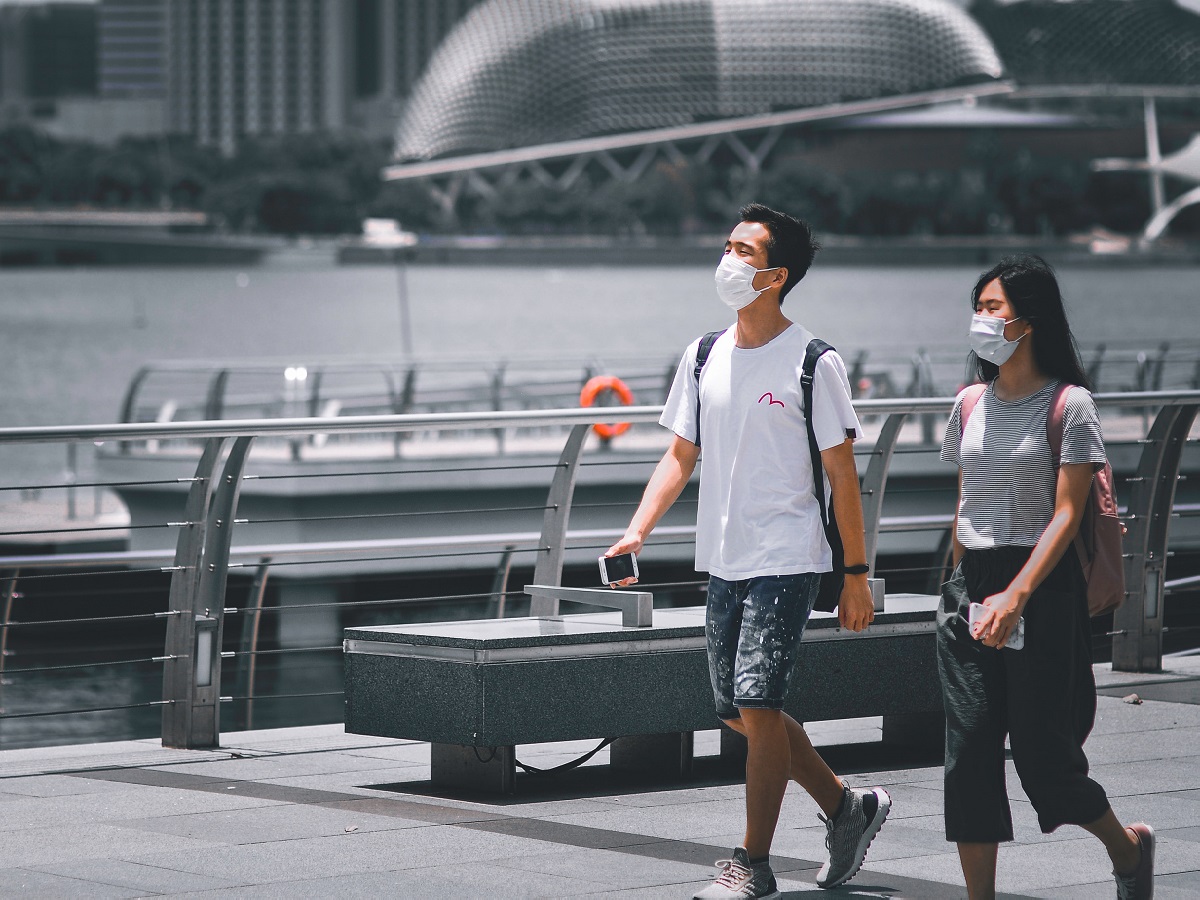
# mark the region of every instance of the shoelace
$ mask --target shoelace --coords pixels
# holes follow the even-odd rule
[[[825,825],[827,829],[827,833],[825,841],[825,846],[827,850],[832,850],[832,844],[835,825],[832,817],[827,817],[821,813],[818,813],[817,816]]]
[[[714,883],[733,890],[739,889],[751,876],[752,872],[733,859],[717,860],[715,865],[723,870]]]

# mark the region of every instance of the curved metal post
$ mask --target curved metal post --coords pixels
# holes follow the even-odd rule
[[[204,550],[194,610],[194,620],[198,628],[209,630],[209,637],[197,636],[192,662],[193,678],[188,746],[194,748],[219,746],[220,722],[221,653],[228,565],[232,534],[246,457],[254,440],[254,436],[240,436],[234,440],[208,510]]]
[[[163,694],[162,742],[164,747],[190,748],[191,702],[194,680],[192,657],[195,640],[195,614],[213,477],[227,438],[210,438],[205,443],[186,502],[173,566],[164,654]]]
[[[547,499],[533,580],[534,584],[558,586],[561,582],[567,526],[582,446],[590,428],[590,424],[574,425],[561,453]],[[533,597],[530,606],[530,616],[553,616],[558,614],[558,600],[548,597]]]
[[[1163,590],[1169,526],[1184,444],[1200,405],[1164,406],[1153,423],[1133,480],[1126,521],[1128,532],[1124,541],[1127,597],[1114,616],[1113,669],[1121,671],[1161,671],[1162,660]]]
[[[142,367],[134,375],[128,387],[122,403],[119,422],[128,423],[133,422],[136,411],[136,398],[143,384],[151,371],[149,367]]]
[[[321,384],[323,376],[323,372],[319,369],[315,369],[307,381],[307,385],[309,389],[309,395],[307,403],[307,414],[311,417],[316,417],[320,415],[321,407]]]
[[[0,665],[0,714],[5,711],[3,704],[4,689],[5,681],[3,676],[9,651],[8,644],[9,627],[12,620],[12,611],[14,600],[21,596],[16,590],[21,569],[15,568],[7,579],[4,591],[4,604],[3,619],[0,625]]]
[[[224,398],[230,374],[229,369],[220,369],[209,382],[205,403],[205,419],[212,421],[223,419]]]
[[[250,611],[243,615],[241,646],[242,657],[238,667],[237,687],[236,695],[245,698],[242,713],[238,721],[239,730],[250,730],[253,726],[253,708],[256,672],[256,658],[262,609],[269,577],[271,557],[263,557],[260,561],[250,593]]]
[[[893,413],[886,419],[877,440],[862,482],[861,490],[865,529],[866,561],[874,572],[878,543],[881,513],[891,459],[902,425],[907,417],[907,413]]]

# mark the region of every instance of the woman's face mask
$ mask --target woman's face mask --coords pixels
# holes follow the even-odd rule
[[[1004,326],[1022,317],[1005,320],[997,316],[992,316],[976,313],[972,318],[968,336],[970,346],[979,358],[998,366],[1002,365],[1010,359],[1017,348],[1020,340],[1028,334],[1028,330],[1014,341],[1008,341],[1004,336]]]
[[[753,281],[758,272],[771,271],[774,267],[759,269],[739,259],[731,252],[726,252],[715,272],[716,291],[720,299],[734,311],[738,311],[752,303],[765,289],[754,289]]]

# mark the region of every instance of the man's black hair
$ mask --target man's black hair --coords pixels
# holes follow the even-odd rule
[[[780,303],[789,292],[806,274],[820,246],[810,225],[790,215],[772,209],[760,203],[751,203],[741,208],[739,214],[741,222],[763,224],[769,235],[766,243],[767,265],[772,268],[782,266],[787,268],[788,276],[780,292]]]

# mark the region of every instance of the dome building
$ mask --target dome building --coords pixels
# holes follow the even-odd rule
[[[442,43],[413,93],[397,129],[396,160],[424,160],[727,119],[996,81],[1004,71],[991,40],[966,12],[945,0],[490,0],[475,8]]]
[[[1011,75],[1022,85],[1057,85],[1080,84],[1180,86],[1200,86],[1200,5],[1189,8],[1174,0],[999,0],[976,0],[969,10],[995,44]]]

